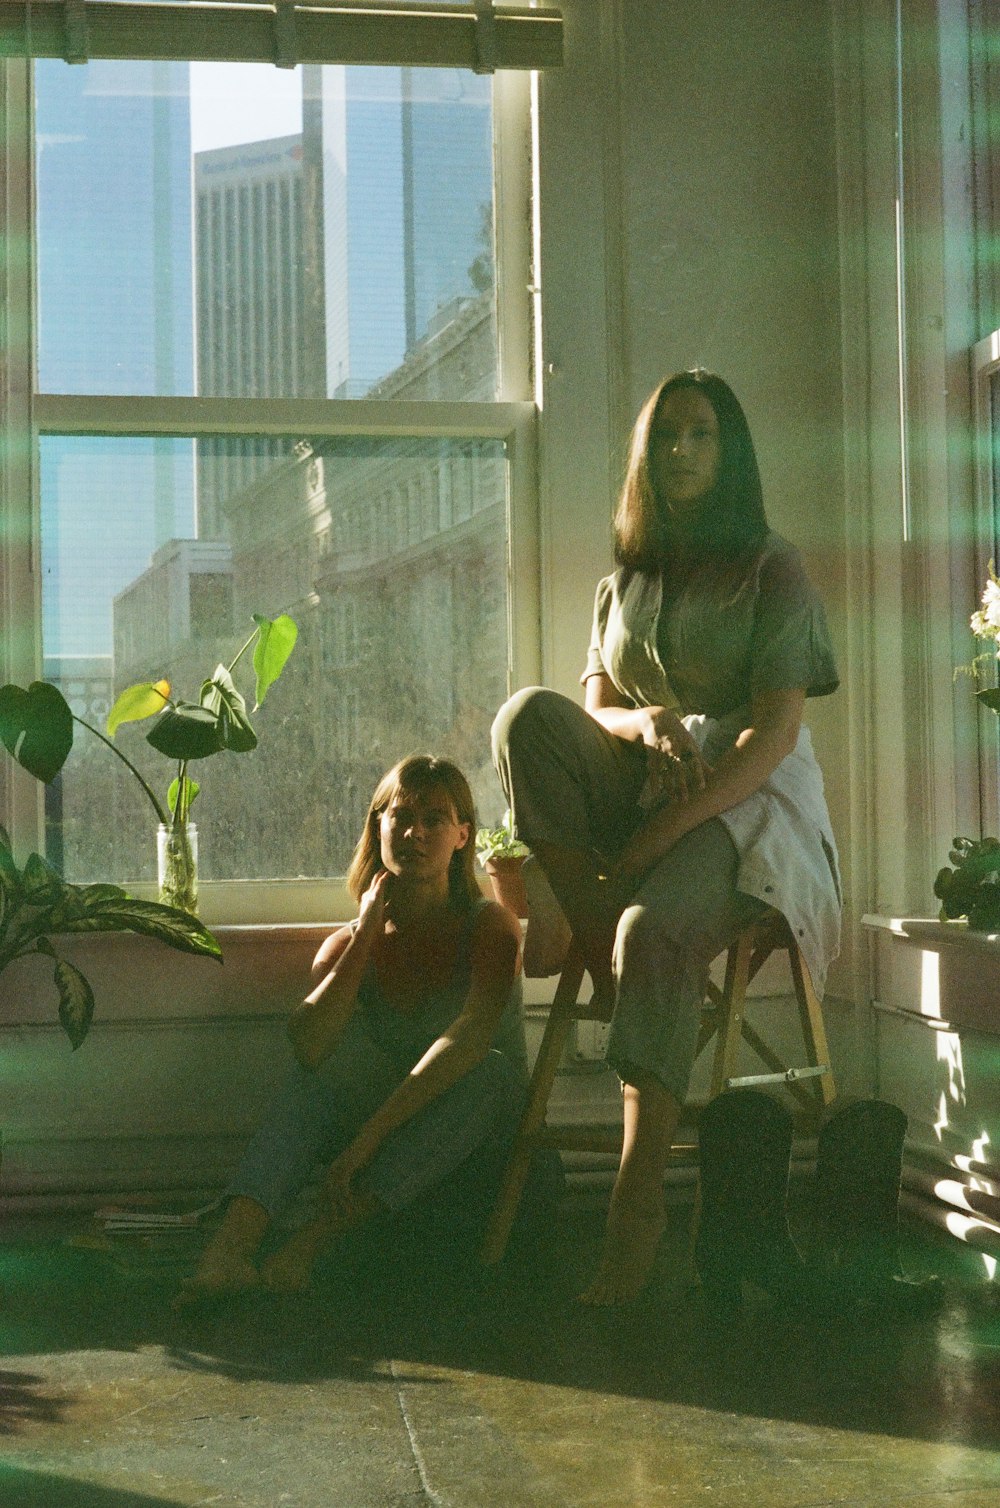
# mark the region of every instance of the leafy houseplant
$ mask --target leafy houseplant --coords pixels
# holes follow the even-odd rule
[[[48,784],[58,775],[73,745],[73,723],[79,723],[107,745],[139,782],[159,822],[164,861],[161,871],[160,901],[194,914],[197,903],[197,882],[191,809],[201,787],[188,773],[189,763],[226,750],[240,754],[255,749],[258,740],[250,723],[245,700],[234,684],[232,671],[252,645],[256,680],[254,712],[261,706],[271,685],[278,679],[295,644],[298,630],[294,620],[283,614],[273,620],[254,613],[255,628],[228,667],[219,663],[211,677],[203,682],[198,703],[172,699],[169,681],[141,682],[122,690],[111,710],[104,733],[73,713],[59,689],[47,682],[34,682],[25,690],[11,683],[0,688],[0,738],[17,761],[34,776]],[[146,742],[176,763],[176,773],[168,788],[165,807],[141,773],[112,740],[121,725],[156,717]]]
[[[493,828],[483,827],[477,830],[475,841],[477,856],[484,870],[489,875],[495,899],[522,918],[527,917],[527,903],[521,866],[529,853],[528,847],[514,835],[512,816],[508,808],[499,827]]]
[[[16,864],[7,832],[0,826],[0,972],[16,959],[36,953],[55,961],[54,980],[59,993],[59,1019],[75,1051],[88,1034],[94,1010],[94,996],[90,984],[79,969],[59,957],[50,941],[52,935],[126,931],[158,939],[176,949],[222,960],[218,940],[195,918],[174,908],[128,897],[119,887],[104,884],[70,885],[40,856],[32,853],[21,870]]]
[[[967,917],[970,930],[1000,933],[1000,840],[991,837],[979,840],[956,836],[948,857],[954,868],[945,867],[940,870],[934,883],[934,893],[942,902],[940,920],[946,920]]]

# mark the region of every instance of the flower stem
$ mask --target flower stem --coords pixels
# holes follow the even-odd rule
[[[116,755],[136,777],[150,801],[159,820],[162,824],[167,825],[169,820],[161,804],[149,785],[137,768],[115,744],[90,723],[72,713],[73,720],[88,729]]]

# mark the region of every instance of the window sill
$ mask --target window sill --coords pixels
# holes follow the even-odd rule
[[[939,1028],[945,1023],[957,1030],[965,1029],[1000,1034],[1000,935],[971,931],[965,922],[942,922],[936,919],[867,915],[861,919],[874,936],[876,996],[878,1003]]]
[[[353,917],[358,911],[342,877],[314,879],[279,879],[204,881],[199,882],[199,917],[212,931],[222,926],[269,925],[322,925],[328,929],[332,926],[331,918]],[[122,886],[133,897],[156,901],[158,892],[154,882],[125,881]]]

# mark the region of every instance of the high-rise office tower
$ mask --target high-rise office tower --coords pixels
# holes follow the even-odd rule
[[[297,397],[309,392],[304,298],[302,137],[298,134],[196,153],[194,159],[198,392],[206,396]],[[263,437],[205,439],[198,442],[198,536],[204,540],[228,537],[223,505],[290,450],[287,441]]]
[[[473,269],[492,236],[492,124],[490,79],[455,70],[329,66],[304,69],[303,140],[305,170],[320,184],[310,230],[321,237],[319,255],[312,259],[321,283],[312,305],[321,309],[325,339],[325,390],[330,397],[361,397],[396,369],[423,338],[442,309],[482,291]],[[441,392],[438,396],[462,398],[463,392]]]
[[[92,62],[83,67],[47,60],[36,63],[36,132],[38,147],[38,379],[41,390],[54,393],[181,395],[193,392],[191,166],[187,65],[145,62]],[[43,641],[47,659],[111,655],[113,595],[145,568],[153,551],[168,538],[191,531],[193,512],[193,450],[189,441],[141,439],[119,442],[91,437],[52,437],[42,440],[40,477],[43,563]]]

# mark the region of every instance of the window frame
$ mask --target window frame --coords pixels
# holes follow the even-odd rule
[[[93,435],[102,437],[284,435],[441,438],[501,440],[507,453],[507,544],[508,688],[540,679],[540,605],[538,498],[536,467],[538,409],[532,393],[531,333],[538,293],[532,278],[531,80],[527,72],[493,74],[494,219],[499,393],[495,401],[399,401],[392,399],[265,399],[47,394],[35,392],[34,177],[31,64],[11,58],[0,66],[0,125],[5,125],[5,147],[0,154],[0,211],[12,255],[0,271],[0,336],[7,355],[6,382],[0,377],[0,429],[12,439],[0,464],[0,611],[2,679],[24,685],[42,675],[38,446],[43,435]],[[208,881],[200,887],[201,913],[208,923],[305,922],[352,914],[354,908],[340,878]],[[0,817],[19,853],[43,849],[45,789],[4,754],[0,767]],[[152,893],[153,887],[134,884],[134,893]]]

